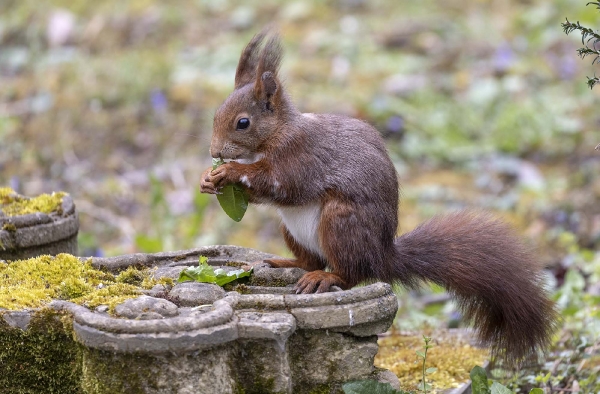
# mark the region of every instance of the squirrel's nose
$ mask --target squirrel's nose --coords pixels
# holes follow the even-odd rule
[[[222,152],[214,150],[211,146],[210,151],[211,157],[217,159],[221,159],[221,153]]]

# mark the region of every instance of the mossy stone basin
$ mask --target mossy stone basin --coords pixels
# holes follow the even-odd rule
[[[46,392],[105,393],[340,393],[342,384],[348,381],[370,378],[397,383],[397,378],[391,372],[373,367],[373,360],[378,350],[377,335],[389,329],[397,309],[397,300],[388,284],[378,283],[345,291],[339,290],[321,294],[297,295],[292,290],[293,285],[304,272],[298,269],[276,269],[258,265],[250,282],[227,291],[215,285],[191,282],[169,285],[168,278],[177,278],[181,270],[197,264],[200,256],[208,257],[209,264],[231,270],[240,263],[255,261],[274,256],[253,250],[232,246],[211,246],[191,250],[167,253],[126,255],[112,258],[91,258],[91,266],[103,272],[119,274],[132,267],[150,267],[155,280],[161,282],[112,308],[102,305],[90,309],[70,301],[54,299],[40,309],[0,310],[0,363],[7,374],[0,378],[0,387],[11,387],[8,393],[35,392],[35,387],[44,387]],[[47,361],[53,364],[54,375],[47,372]]]

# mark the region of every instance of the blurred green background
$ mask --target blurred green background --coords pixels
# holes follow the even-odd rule
[[[273,208],[252,205],[240,224],[225,216],[214,197],[198,193],[200,173],[210,165],[209,149],[213,113],[232,90],[238,56],[249,39],[268,23],[278,25],[286,53],[281,72],[287,88],[302,111],[342,113],[371,122],[385,137],[402,184],[401,232],[407,231],[434,214],[470,206],[491,210],[513,223],[548,268],[548,282],[565,318],[557,348],[564,345],[581,355],[592,344],[600,348],[600,252],[600,152],[593,150],[600,140],[600,113],[595,109],[600,89],[589,90],[585,79],[596,71],[590,59],[580,60],[575,50],[582,45],[578,31],[566,36],[560,25],[567,18],[593,28],[599,26],[599,13],[581,0],[449,0],[445,1],[323,0],[303,1],[159,0],[1,0],[0,5],[0,183],[29,196],[60,189],[72,194],[81,216],[80,253],[102,255],[182,249],[209,244],[237,244],[288,256],[279,231],[279,221]],[[429,321],[429,316],[413,312],[416,321]]]
[[[282,72],[287,88],[302,111],[342,113],[370,121],[384,134],[399,173],[404,198],[400,216],[403,232],[435,213],[466,206],[479,206],[499,212],[517,225],[541,249],[547,264],[558,263],[566,249],[555,243],[566,230],[568,240],[592,249],[600,238],[600,183],[597,178],[600,156],[592,150],[600,138],[593,103],[599,91],[586,88],[585,75],[593,75],[593,66],[577,57],[578,35],[565,36],[559,24],[567,18],[594,25],[598,13],[580,1],[392,1],[374,0],[256,1],[56,0],[3,0],[0,4],[0,184],[10,185],[27,196],[59,189],[73,194],[81,215],[81,252],[111,255],[139,251],[171,250],[216,243],[235,243],[286,255],[273,209],[252,206],[243,222],[235,224],[221,211],[214,198],[197,194],[200,173],[211,164],[208,152],[213,112],[231,91],[238,55],[249,38],[269,22],[278,25],[286,52]],[[546,246],[558,246],[559,254]]]

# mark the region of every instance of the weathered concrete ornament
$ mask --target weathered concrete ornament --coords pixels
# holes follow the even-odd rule
[[[398,384],[397,378],[391,372],[374,368],[373,360],[378,350],[377,334],[385,332],[391,325],[397,309],[397,299],[388,284],[378,283],[345,291],[340,290],[321,294],[296,295],[292,287],[304,271],[297,269],[276,269],[258,266],[249,284],[228,292],[215,285],[186,282],[169,289],[161,285],[149,290],[148,294],[125,302],[115,308],[116,317],[109,315],[104,307],[93,310],[65,301],[53,301],[49,307],[59,316],[72,316],[72,320],[61,318],[67,332],[72,331],[72,340],[64,336],[65,346],[75,349],[57,370],[70,368],[82,377],[72,379],[72,392],[99,393],[339,393],[344,382],[370,378]],[[210,265],[231,269],[227,264],[257,261],[274,256],[252,250],[230,246],[211,246],[185,251],[168,253],[127,255],[113,258],[92,258],[92,266],[116,273],[133,265],[157,268],[154,275],[177,278],[182,269],[198,264],[199,256],[206,256]],[[14,333],[18,330],[43,330],[43,325],[32,326],[30,322],[36,315],[36,311],[3,311],[0,329],[10,326]],[[19,348],[15,348],[11,357],[20,357]],[[43,358],[52,355],[38,354]]]
[[[0,260],[15,260],[28,258],[46,254],[51,255],[62,253],[77,254],[77,235],[79,227],[78,216],[72,198],[67,194],[63,194],[61,203],[50,213],[40,212],[13,215],[3,212],[2,198],[0,198]],[[9,196],[25,201],[30,200],[25,197],[16,194]]]

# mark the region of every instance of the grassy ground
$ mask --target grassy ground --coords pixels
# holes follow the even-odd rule
[[[502,0],[394,1],[375,0],[249,1],[66,0],[4,0],[0,5],[0,185],[11,186],[28,196],[60,189],[73,195],[81,215],[81,252],[111,255],[139,251],[171,250],[215,243],[232,243],[286,255],[273,209],[253,206],[239,225],[224,215],[214,198],[197,193],[200,173],[211,164],[208,151],[213,113],[231,90],[238,54],[249,38],[267,23],[277,23],[287,52],[282,69],[287,87],[302,111],[343,113],[372,122],[385,136],[402,183],[401,231],[407,231],[433,214],[470,205],[492,210],[516,225],[550,269],[561,306],[571,317],[585,312],[593,321],[574,320],[575,327],[598,330],[598,311],[585,309],[598,298],[600,226],[600,154],[592,149],[600,140],[595,103],[600,91],[587,89],[585,77],[594,75],[594,66],[575,55],[580,42],[576,34],[566,36],[559,25],[567,18],[596,28],[599,14],[579,0]]]

